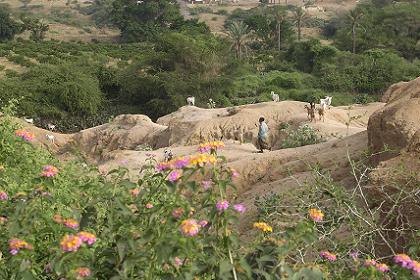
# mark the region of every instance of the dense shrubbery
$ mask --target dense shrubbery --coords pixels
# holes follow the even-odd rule
[[[2,7],[0,7],[0,42],[6,41],[14,38],[14,36],[22,31],[22,27],[21,24],[20,24],[10,17],[10,15],[6,9]]]
[[[420,28],[418,24],[420,17],[420,3],[416,0],[409,3],[384,3],[383,5],[367,4],[358,5],[356,11],[362,15],[357,23],[356,30],[357,35],[356,40],[357,51],[362,52],[374,48],[386,48],[395,50],[401,56],[411,60],[420,58],[420,50],[418,44],[420,37]],[[332,21],[333,25],[328,28],[331,30],[328,35],[333,35],[338,47],[345,50],[351,50],[352,44],[349,32],[351,29],[350,18],[342,17]]]
[[[195,20],[182,20],[177,5],[168,0],[145,1],[144,5],[130,0],[117,1],[109,0],[99,0],[83,10],[97,19],[99,25],[114,25],[121,29],[123,39],[142,43],[124,44],[41,42],[24,41],[20,39],[0,45],[0,56],[24,67],[22,71],[6,70],[4,79],[0,79],[0,86],[3,90],[0,103],[4,104],[13,97],[24,97],[20,104],[21,113],[62,123],[61,129],[91,126],[106,121],[112,115],[126,112],[148,114],[153,120],[186,104],[185,98],[190,95],[196,96],[197,106],[206,107],[209,97],[221,107],[266,101],[270,101],[270,92],[275,91],[282,100],[317,101],[325,95],[333,96],[333,105],[346,105],[350,103],[374,101],[392,83],[411,79],[420,75],[420,62],[414,59],[410,62],[401,57],[414,58],[416,55],[411,44],[417,37],[413,20],[417,18],[404,4],[399,5],[384,4],[384,13],[371,5],[361,5],[358,9],[363,10],[365,16],[357,27],[357,54],[345,51],[351,47],[347,20],[334,19],[325,25],[336,40],[335,46],[326,45],[317,40],[296,40],[295,31],[300,10],[293,7],[260,7],[248,10],[235,10],[228,18],[225,26],[230,26],[229,39],[213,36],[206,25]],[[366,26],[379,26],[382,14],[391,29],[404,31],[404,39],[390,38],[399,48],[394,48],[392,44],[372,45],[361,43],[370,39],[360,30]],[[33,72],[51,73],[49,80],[60,71],[60,67],[68,68],[66,81],[54,87]],[[303,13],[300,18],[301,26],[311,26],[323,23]],[[80,80],[86,87],[85,91],[76,87],[63,91],[65,83],[76,85]],[[388,38],[385,29],[373,32],[376,38]],[[399,14],[410,22],[407,28],[395,16]],[[162,10],[156,18],[149,15],[157,8]],[[55,104],[54,98],[64,96],[66,100]],[[368,18],[377,24],[369,25]],[[242,24],[232,25],[234,21]]]

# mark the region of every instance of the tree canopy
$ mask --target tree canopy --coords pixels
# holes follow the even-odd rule
[[[18,34],[23,31],[21,26],[18,22],[11,18],[11,17],[8,11],[2,8],[1,10],[0,8],[0,42],[10,40],[14,38],[14,36]]]

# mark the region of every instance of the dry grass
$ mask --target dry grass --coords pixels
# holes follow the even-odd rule
[[[240,8],[245,10],[257,7],[259,5],[259,1],[253,0],[248,0],[237,3],[233,3],[229,1],[224,1],[224,5],[205,5],[206,7],[210,7],[214,13],[203,13],[196,16],[200,21],[205,22],[213,33],[220,34],[225,33],[224,24],[227,16],[214,14],[220,10],[224,10],[230,13],[236,9]],[[357,4],[355,0],[322,0],[316,1],[316,5],[325,9],[325,12],[311,10],[306,13],[312,17],[316,17],[324,19],[329,19],[334,16],[340,15],[354,8]],[[320,38],[320,30],[316,28],[305,28],[302,33],[304,38]],[[287,5],[303,6],[303,2],[300,0],[287,0]],[[192,8],[204,5],[203,4],[189,4],[185,7]],[[285,6],[285,0],[281,0],[280,4]]]
[[[38,16],[45,18],[50,24],[50,29],[46,36],[47,39],[51,39],[63,41],[75,41],[90,42],[94,40],[110,42],[117,40],[119,34],[118,30],[106,28],[104,29],[99,29],[95,27],[94,23],[90,17],[79,13],[77,9],[78,6],[83,7],[88,5],[88,1],[81,0],[77,0],[77,3],[73,3],[66,5],[69,0],[32,0],[28,7],[28,9]],[[205,22],[213,33],[220,34],[225,34],[224,26],[227,16],[215,14],[221,10],[225,10],[228,14],[237,9],[250,9],[259,6],[259,0],[244,0],[237,3],[225,0],[223,5],[205,5],[212,9],[213,13],[204,13],[196,16],[200,21]],[[355,0],[318,0],[315,5],[325,8],[326,12],[314,11],[307,12],[311,16],[326,19],[339,15],[355,7],[357,3]],[[55,10],[62,12],[70,12],[72,15],[71,19],[77,24],[58,23],[50,19],[50,13]],[[303,32],[303,38],[320,38],[320,33],[319,29],[313,28],[306,28]],[[21,12],[23,5],[19,0],[6,0],[1,3],[6,3],[11,7],[13,11]],[[302,6],[303,2],[300,0],[287,0],[288,5]],[[200,6],[201,4],[183,4],[180,9],[186,9]],[[285,4],[285,0],[279,0],[281,5]],[[21,37],[27,37],[26,34]]]
[[[1,70],[4,66],[5,67],[4,69],[0,71],[0,77],[4,77],[6,70],[10,70],[15,71],[18,73],[22,73],[26,71],[26,67],[16,64],[10,61],[6,58],[4,57],[0,57],[0,68]]]
[[[96,27],[93,21],[90,17],[80,13],[77,9],[79,7],[84,7],[88,5],[88,2],[83,0],[78,0],[77,3],[72,0],[70,5],[66,5],[68,1],[66,0],[32,0],[26,10],[31,12],[38,17],[42,18],[50,24],[50,28],[46,35],[47,40],[52,39],[62,41],[73,41],[90,42],[94,40],[105,42],[112,42],[117,40],[119,36],[119,31],[115,29],[105,28],[100,29]],[[67,13],[71,14],[70,23],[64,22],[56,22],[50,14],[54,11],[58,11],[61,13]],[[9,0],[2,2],[8,4],[12,11],[12,12],[19,13],[23,11],[23,4],[18,0]],[[29,33],[24,33],[18,37],[29,38]]]

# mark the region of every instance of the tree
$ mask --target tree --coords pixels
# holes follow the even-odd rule
[[[277,39],[277,47],[280,52],[281,48],[281,40],[282,36],[281,32],[283,23],[285,22],[287,18],[287,14],[286,11],[280,8],[278,8],[274,10],[274,16],[276,21]]]
[[[350,20],[351,29],[352,37],[352,51],[355,55],[356,51],[356,29],[357,27],[360,23],[361,17],[362,19],[363,14],[360,10],[356,9],[351,11],[350,12],[348,16]]]
[[[41,41],[45,38],[45,34],[49,29],[49,25],[41,20],[40,19],[30,18],[22,18],[22,20],[24,24],[25,29],[30,31],[31,32],[30,39],[34,40],[35,41]]]
[[[22,33],[22,28],[20,24],[12,19],[7,11],[3,10],[0,10],[0,42],[9,40],[13,39],[15,35],[20,33],[21,31]]]
[[[174,0],[144,0],[140,1],[126,0],[122,0],[118,1],[114,1],[112,10],[110,16],[113,22],[121,31],[121,35],[125,41],[137,41],[145,40],[155,35],[160,32],[173,28],[175,24],[183,20],[182,16],[179,9],[179,4]]]
[[[241,22],[234,22],[228,26],[228,34],[232,42],[232,49],[234,49],[236,54],[236,57],[240,59],[242,58],[243,51],[247,52],[247,44],[251,39],[249,28],[245,23]]]
[[[112,17],[111,17],[113,9],[113,4],[114,0],[94,0],[90,5],[83,9],[83,12],[87,14],[92,16],[92,17],[95,21],[96,25],[100,27],[103,27],[112,23]]]
[[[307,17],[307,15],[304,10],[300,7],[299,7],[294,10],[293,15],[294,21],[296,25],[298,33],[298,39],[300,42],[301,38],[301,28],[304,21]]]

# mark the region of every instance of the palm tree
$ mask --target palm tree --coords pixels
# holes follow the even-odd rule
[[[355,55],[356,52],[356,29],[357,27],[360,23],[360,19],[362,18],[363,14],[360,10],[351,10],[348,16],[350,20],[352,37],[352,50]]]
[[[274,10],[274,15],[276,22],[277,40],[278,49],[280,52],[281,48],[281,28],[282,24],[286,21],[287,17],[287,14],[285,10],[279,7]]]
[[[247,47],[247,43],[251,40],[250,31],[248,25],[247,25],[241,21],[235,21],[229,25],[227,29],[228,33],[229,36],[232,42],[232,49],[234,49],[236,54],[237,58],[241,59],[242,57],[243,51],[245,51],[246,53]]]
[[[300,7],[299,7],[294,10],[293,15],[294,21],[296,25],[298,33],[298,39],[300,42],[301,38],[301,28],[303,23],[307,17],[307,15],[304,10]]]

